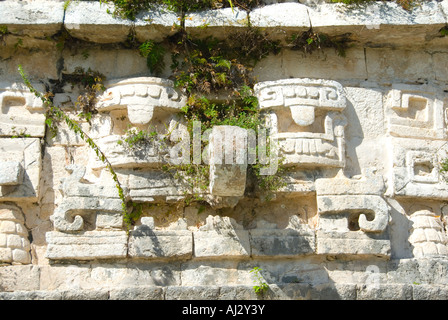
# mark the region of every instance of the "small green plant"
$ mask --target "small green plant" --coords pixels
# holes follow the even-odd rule
[[[0,42],[1,42],[5,43],[5,39],[9,32],[8,33],[8,29],[7,26],[3,25],[0,25]]]
[[[8,33],[8,29],[6,25],[0,25],[0,34],[2,35],[6,35]]]
[[[448,158],[444,158],[439,164],[439,171],[441,174],[445,182],[448,182]]]
[[[27,128],[22,129],[18,132],[16,131],[16,127],[12,127],[11,129],[13,134],[11,138],[24,138],[31,137],[31,135],[26,133]]]
[[[260,295],[262,296],[269,288],[269,286],[262,276],[261,273],[262,269],[258,267],[255,267],[249,271],[253,276],[254,278],[254,284],[253,288],[256,294]]]
[[[448,36],[448,26],[446,26],[442,28],[441,27],[440,31],[439,31],[442,36]]]
[[[66,0],[64,3],[63,8],[65,12],[68,8],[71,2],[71,0]]]
[[[147,59],[147,66],[151,72],[157,75],[161,73],[165,67],[164,58],[166,52],[164,47],[160,44],[156,43],[152,40],[148,40],[141,44],[139,47],[140,54]]]
[[[153,143],[158,135],[155,130],[150,132],[144,130],[140,130],[136,128],[129,128],[125,133],[124,138],[120,139],[117,143],[121,145],[125,146],[125,148],[132,152],[133,151],[141,150],[146,147],[149,143]]]

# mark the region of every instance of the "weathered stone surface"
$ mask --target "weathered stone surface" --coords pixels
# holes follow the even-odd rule
[[[153,201],[158,198],[166,199],[170,197],[181,197],[185,195],[185,192],[189,192],[190,188],[178,183],[167,173],[154,170],[149,171],[134,171],[129,174],[129,195],[133,201]]]
[[[214,126],[209,139],[209,158],[210,171],[209,175],[210,183],[209,188],[212,195],[220,196],[239,197],[244,195],[246,183],[246,176],[248,161],[248,151],[249,139],[247,130],[234,126]]]
[[[183,229],[167,230],[158,230],[154,228],[154,223],[153,218],[142,219],[142,224],[138,226],[131,232],[129,242],[129,256],[137,258],[188,258],[192,256],[193,246],[193,239],[192,232],[187,230],[186,229],[186,224]]]
[[[132,287],[120,289],[116,289],[110,290],[109,295],[110,300],[164,300],[164,291],[162,287],[158,287],[154,286],[143,287],[139,286],[140,287]]]
[[[193,35],[202,37],[206,37],[212,35],[219,39],[224,38],[226,34],[239,31],[239,29],[247,27],[249,20],[247,12],[237,7],[232,8],[226,8],[190,13],[187,18],[185,24],[186,29]]]
[[[34,94],[16,84],[10,85],[1,82],[0,87],[0,105],[1,109],[0,114],[0,136],[8,136],[43,137],[45,134],[45,116],[43,113],[43,106],[42,101],[34,96]]]
[[[29,2],[3,1],[0,4],[0,11],[9,13],[3,15],[0,19],[0,25],[4,25],[8,27],[8,31],[21,36],[48,37],[57,33],[60,29],[62,25],[64,16],[64,5],[62,2],[50,1]]]
[[[20,185],[23,181],[23,172],[22,167],[20,162],[14,161],[7,161],[9,162],[4,162],[0,163],[0,173],[1,171],[0,180],[0,184],[1,186],[14,185]]]
[[[107,4],[94,1],[84,1],[82,2],[72,2],[69,4],[65,13],[64,22],[64,26],[69,31],[72,36],[79,38],[83,40],[101,43],[113,43],[125,41],[131,29],[131,23],[128,21],[123,19],[115,18],[110,14],[108,14],[106,10],[113,11],[113,6]]]
[[[426,139],[443,139],[447,136],[444,127],[444,104],[434,88],[427,86],[417,86],[403,85],[395,84],[388,95],[387,106],[387,115],[389,123],[389,133],[394,136],[409,138]]]
[[[331,254],[336,255],[340,254],[357,255],[372,255],[386,258],[390,256],[391,250],[390,240],[386,237],[382,235],[368,234],[358,231],[347,232],[329,231],[317,230],[317,254]]]
[[[447,158],[447,44],[448,1],[426,1],[407,10],[394,1],[368,3],[356,6],[320,1],[291,2],[265,0],[262,6],[247,10],[237,7],[186,13],[184,20],[164,6],[157,6],[137,15],[135,21],[120,19],[106,12],[113,6],[93,1],[34,1],[24,2],[0,1],[0,204],[0,299],[315,299],[433,299],[446,297],[448,278],[447,208],[448,186],[439,165]],[[230,135],[243,134],[227,145],[247,162],[214,163],[219,156],[219,135],[225,127],[214,127],[209,137],[202,136],[200,143],[211,142],[201,160],[211,166],[208,190],[195,188],[170,165],[191,164],[191,146],[189,126],[179,112],[191,102],[189,90],[177,91],[171,79],[178,79],[169,65],[175,51],[180,23],[192,39],[209,37],[232,40],[233,32],[246,31],[248,25],[262,28],[236,44],[256,49],[264,37],[279,41],[281,48],[256,63],[253,73],[260,114],[265,117],[272,157],[266,156],[268,175],[286,168],[286,186],[274,191],[268,202],[252,175],[248,175],[253,132],[233,127]],[[54,140],[45,126],[47,106],[18,81],[17,64],[21,64],[40,92],[53,91],[52,101],[76,120],[81,106],[75,103],[85,84],[72,83],[79,68],[101,72],[107,80],[105,93],[98,95],[91,121],[81,121],[81,127],[106,155],[123,188],[125,201],[142,203],[143,216],[130,231],[123,226],[122,200],[106,164],[63,123]],[[137,45],[149,40],[166,44],[165,67],[155,79]],[[119,143],[131,129],[152,132],[147,144],[134,150]],[[205,96],[214,104],[233,104],[228,92],[211,92]],[[258,281],[265,281],[269,287],[261,296],[253,290]],[[208,55],[190,57],[214,62]],[[231,74],[244,70],[232,65]],[[254,270],[259,270],[261,279],[254,278]],[[194,82],[194,74],[182,74]],[[165,163],[171,166],[170,174],[165,171]],[[263,141],[263,129],[256,142]]]
[[[228,217],[208,216],[206,220],[206,224],[193,233],[194,245],[194,257],[218,257],[249,256],[250,252],[249,231],[244,230],[242,226],[237,224],[235,220]]]
[[[46,233],[46,240],[48,244],[46,255],[47,258],[53,260],[61,260],[65,259],[78,260],[110,259],[113,258],[125,258],[127,251],[127,237],[125,231],[88,231],[78,234],[71,234],[54,231]]]
[[[284,229],[278,229],[274,226],[264,225],[250,230],[250,234],[251,252],[252,256],[290,256],[305,255],[314,253],[316,249],[315,236],[314,231],[301,224],[297,217],[295,216],[290,218],[290,224]]]

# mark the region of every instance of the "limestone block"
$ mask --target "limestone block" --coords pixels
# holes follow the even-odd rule
[[[347,225],[346,231],[353,229],[368,232],[383,232],[386,228],[389,222],[389,207],[382,197],[385,187],[382,176],[375,176],[372,172],[367,170],[362,178],[356,179],[341,178],[327,179],[318,179],[316,182],[316,188],[318,212],[323,220],[328,219],[323,215],[334,214],[342,214],[346,215],[350,213],[349,222],[354,224],[353,226]]]
[[[425,79],[431,80],[435,79],[436,70],[440,67],[435,68],[430,53],[420,50],[414,50],[411,48],[403,48],[398,51],[391,48],[366,48],[365,56],[368,62],[366,65],[367,72],[369,79],[377,79],[385,82],[392,83],[402,82],[403,83],[411,81],[420,82],[422,78]],[[411,27],[407,32],[411,37],[414,30]],[[384,35],[389,36],[390,33],[385,32]],[[405,38],[407,42],[410,37],[407,36]]]
[[[382,195],[385,190],[384,178],[382,176],[375,174],[371,169],[366,169],[363,175],[351,178],[352,179],[338,177],[332,178],[324,178],[316,179],[316,191],[320,197],[320,195]]]
[[[386,113],[388,120],[388,130],[391,135],[401,137],[423,139],[445,139],[446,133],[444,119],[445,109],[443,100],[439,98],[435,89],[427,86],[419,86],[401,85],[395,84],[388,94],[386,106]]]
[[[345,166],[345,147],[344,128],[346,124],[345,116],[341,113],[346,104],[346,98],[342,87],[338,82],[326,80],[300,79],[285,79],[287,80],[269,81],[258,83],[254,86],[255,93],[259,100],[260,110],[270,113],[269,125],[273,139],[278,142],[279,155],[284,157],[284,164],[297,166],[340,167]]]
[[[1,174],[4,181],[0,188],[0,201],[15,201],[19,200],[30,201],[36,201],[39,197],[39,183],[42,163],[41,156],[41,144],[39,138],[5,138],[0,140],[0,163],[3,169]]]
[[[7,162],[1,162],[0,165],[0,173],[1,171],[0,180],[0,186],[11,185],[20,185],[23,181],[23,170],[20,162],[14,161],[9,161]]]
[[[300,223],[297,216],[293,216],[290,218],[289,225],[284,229],[279,229],[275,226],[263,225],[257,225],[257,228],[250,230],[250,236],[251,252],[252,256],[294,256],[312,254],[316,251],[315,235],[314,231]]]
[[[306,31],[311,27],[308,12],[308,6],[298,3],[286,2],[288,3],[278,3],[270,5],[262,6],[255,8],[249,12],[249,20],[251,26],[262,28],[264,30],[274,39],[284,41],[285,37],[285,32],[288,36]]]
[[[134,201],[153,201],[158,198],[165,199],[172,197],[181,197],[187,192],[191,192],[190,188],[177,182],[167,173],[155,170],[141,171],[136,171],[129,173],[129,183],[128,185],[130,198]]]
[[[371,2],[362,6],[344,6],[343,4],[323,3],[318,6],[309,8],[309,15],[313,29],[317,32],[325,33],[331,36],[351,33],[354,40],[362,42],[370,42],[386,44],[391,43],[403,45],[425,41],[428,34],[432,32],[437,32],[444,24],[446,20],[441,7],[437,1],[428,1],[417,7],[417,6],[408,11],[402,8],[400,4],[393,2]]]
[[[250,254],[249,232],[246,230],[233,219],[228,217],[212,216],[208,216],[206,220],[206,224],[193,233],[194,245],[194,255],[197,257],[210,257],[217,256],[221,257],[232,256],[249,256]]]
[[[94,1],[75,2],[70,3],[65,13],[64,21],[64,25],[72,36],[88,41],[100,43],[112,43],[125,41],[131,29],[131,22],[127,20],[116,18],[107,12],[107,10],[113,11],[113,6],[107,4]]]
[[[210,158],[209,162],[210,168],[210,194],[220,196],[243,196],[246,184],[247,158],[248,135],[247,130],[234,126],[214,126],[209,139],[209,154]]]
[[[43,137],[45,133],[45,118],[42,101],[35,96],[25,88],[20,87],[16,84],[12,84],[0,83],[0,136],[15,136],[38,137]]]
[[[391,244],[389,239],[383,235],[373,234],[371,233],[367,234],[361,231],[346,232],[332,231],[318,230],[316,235],[317,241],[317,254],[332,254],[337,255],[342,254],[365,255],[373,255],[387,258],[390,257],[391,251]]]
[[[189,13],[186,19],[185,26],[187,30],[191,35],[204,38],[210,35],[219,39],[241,28],[247,27],[248,23],[248,16],[247,12],[237,7],[232,8],[226,8]]]
[[[127,168],[150,167],[159,166],[163,159],[159,153],[159,145],[156,140],[152,141],[148,141],[141,144],[137,150],[128,150],[122,141],[123,137],[119,135],[111,135],[98,139],[96,142],[99,148],[102,150],[113,167]],[[93,169],[105,168],[104,162],[100,161],[92,150],[89,157],[89,166]]]
[[[8,27],[8,31],[18,35],[24,35],[43,38],[46,37],[50,37],[60,31],[64,17],[64,5],[62,2],[50,1],[29,2],[7,1],[2,1],[0,4],[0,12],[4,13],[0,18],[0,25],[4,25]]]
[[[63,145],[64,146],[81,146],[85,145],[85,141],[77,134],[68,128],[66,123],[62,122],[58,126],[57,132],[55,136],[47,135],[46,140],[47,143],[53,146]],[[79,123],[81,129],[85,132],[89,132],[90,126],[88,123],[83,123]]]
[[[177,229],[171,230],[158,230],[154,228],[154,223],[153,218],[142,219],[142,224],[136,227],[131,231],[129,241],[129,256],[136,258],[189,258],[192,256],[193,246],[193,241],[192,232],[186,229],[186,224],[181,224]]]
[[[121,109],[127,109],[129,121],[133,124],[142,125],[148,124],[152,120],[155,108],[159,108],[173,112],[177,112],[180,108],[184,106],[186,102],[186,98],[175,90],[173,82],[170,80],[160,78],[148,77],[140,77],[106,83],[106,90],[99,100],[97,107],[99,111],[107,111]]]
[[[332,79],[343,82],[347,79],[356,79],[363,81],[370,76],[367,72],[365,56],[364,51],[360,48],[354,47],[347,50],[343,58],[334,48],[326,48],[322,50],[316,50],[311,55],[299,50],[284,50],[277,56],[272,55],[267,58],[262,60],[256,67],[258,77],[262,80],[282,79],[304,77],[316,79]]]
[[[151,39],[157,42],[164,40],[166,36],[170,36],[176,33],[178,31],[172,26],[179,23],[178,16],[177,14],[158,5],[155,9],[144,10],[136,15],[135,26],[135,34],[138,41],[143,42]]]
[[[46,240],[48,244],[47,248],[46,257],[51,260],[62,260],[66,259],[73,260],[85,260],[104,259],[125,258],[127,250],[127,237],[125,231],[88,231],[77,234],[72,234],[54,231],[46,233]]]

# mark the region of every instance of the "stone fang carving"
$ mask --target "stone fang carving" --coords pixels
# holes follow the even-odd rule
[[[376,176],[367,171],[362,179],[335,178],[331,179],[317,179],[316,184],[317,205],[320,222],[320,227],[317,234],[318,244],[318,254],[371,254],[390,257],[390,241],[385,231],[389,223],[389,206],[381,196],[385,188],[382,176]]]
[[[99,111],[108,111],[120,109],[127,109],[129,119],[132,124],[139,125],[146,125],[152,120],[155,109],[159,108],[163,110],[173,111],[177,111],[186,104],[186,97],[180,94],[174,89],[174,85],[172,81],[166,79],[151,77],[139,77],[113,82],[106,84],[107,89],[99,99],[97,107]]]
[[[56,230],[64,232],[79,232],[84,230],[86,219],[91,225],[96,226],[96,219],[98,215],[105,216],[103,220],[107,221],[103,227],[114,228],[121,228],[122,224],[122,203],[115,185],[109,186],[104,186],[100,184],[94,184],[84,183],[80,180],[84,177],[85,167],[71,165],[66,168],[72,174],[64,179],[61,187],[61,191],[64,197],[62,202],[55,210],[51,218],[54,224]]]
[[[342,87],[338,82],[327,80],[299,79],[285,79],[287,80],[269,81],[256,84],[254,89],[259,101],[260,109],[268,113],[269,117],[268,121],[271,132],[270,134],[278,141],[280,154],[284,156],[286,165],[305,166],[345,167],[345,146],[344,129],[347,123],[345,117],[342,113],[346,104],[346,98]]]

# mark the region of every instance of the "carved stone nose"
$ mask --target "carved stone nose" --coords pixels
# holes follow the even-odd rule
[[[174,84],[170,80],[152,77],[138,77],[114,82],[107,84],[108,89],[101,98],[97,107],[99,111],[107,111],[127,108],[129,120],[132,124],[143,125],[148,124],[152,119],[156,108],[178,111],[181,107],[185,105],[186,98],[178,93],[174,88]]]

